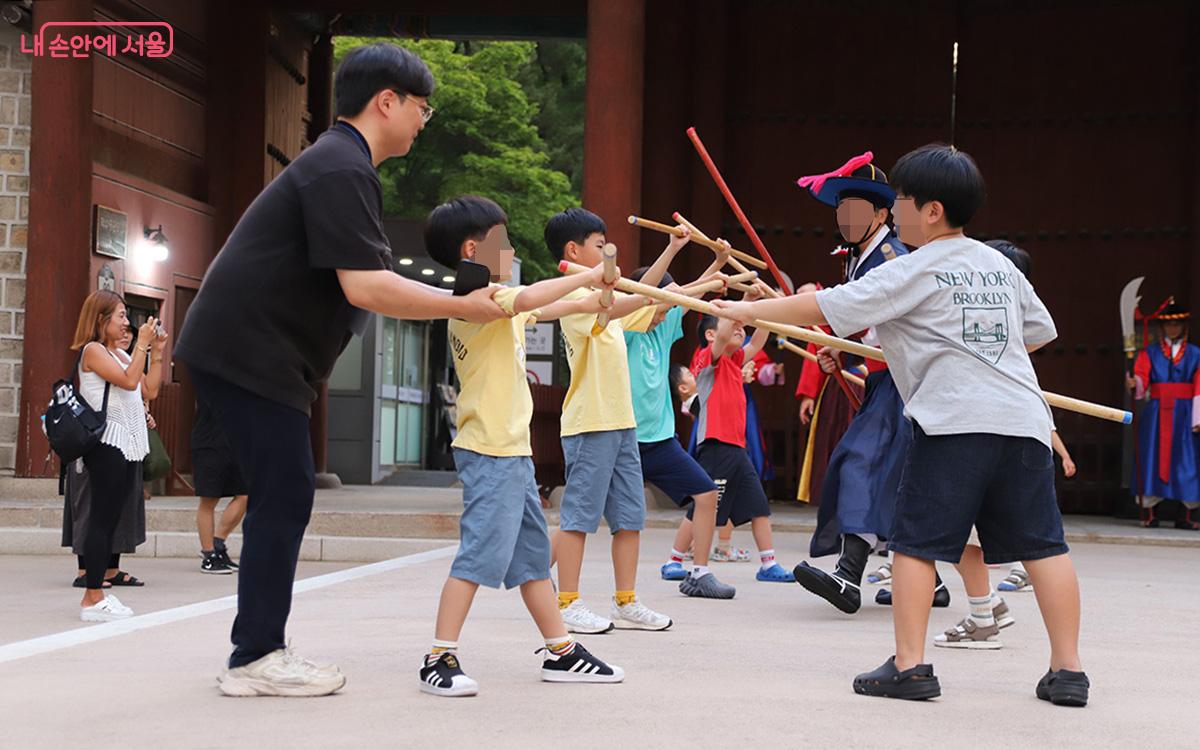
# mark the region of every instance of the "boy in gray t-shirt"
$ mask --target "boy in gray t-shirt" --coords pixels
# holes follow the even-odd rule
[[[958,563],[974,523],[978,530],[987,563],[1024,562],[1036,590],[1051,643],[1050,669],[1037,685],[1036,696],[1059,705],[1086,706],[1089,684],[1078,656],[1079,588],[1066,545],[1054,490],[1054,466],[1051,454],[1052,418],[1027,354],[1057,337],[1053,321],[1029,283],[1008,259],[964,235],[963,228],[985,199],[984,181],[971,157],[953,147],[930,145],[907,154],[893,167],[892,182],[897,191],[896,218],[902,240],[921,249],[884,265],[860,280],[823,291],[758,302],[716,302],[722,315],[746,322],[758,319],[804,325],[829,324],[840,337],[874,326],[911,422],[914,438],[906,462],[889,543],[896,559],[893,566],[896,655],[876,670],[858,675],[853,686],[859,694],[921,700],[941,695],[931,664],[922,663],[937,560]]]

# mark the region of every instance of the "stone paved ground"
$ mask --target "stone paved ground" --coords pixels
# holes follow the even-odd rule
[[[452,548],[435,546],[428,560],[297,594],[290,633],[303,654],[339,663],[350,679],[342,695],[308,700],[222,698],[214,688],[233,612],[226,609],[79,645],[50,644],[55,650],[26,657],[34,637],[81,629],[62,557],[0,557],[7,585],[0,593],[0,714],[4,748],[56,747],[275,748],[489,747],[918,748],[966,747],[976,732],[992,747],[1195,748],[1198,742],[1193,714],[1197,660],[1194,635],[1200,582],[1193,548],[1078,544],[1073,547],[1084,591],[1083,655],[1094,685],[1092,705],[1084,710],[1057,709],[1033,698],[1033,685],[1045,669],[1047,647],[1032,593],[1007,597],[1019,623],[1004,633],[1005,649],[993,652],[930,651],[943,684],[944,697],[927,705],[856,697],[850,679],[891,654],[890,610],[869,603],[856,617],[844,616],[794,585],[754,583],[752,565],[717,565],[718,574],[740,588],[736,600],[723,602],[688,600],[657,578],[658,559],[670,540],[669,531],[651,529],[644,540],[640,591],[644,602],[671,615],[677,623],[668,633],[623,633],[584,637],[592,651],[627,668],[627,683],[614,686],[549,685],[537,681],[539,639],[515,592],[482,591],[462,639],[462,660],[483,689],[476,699],[436,699],[417,691],[416,664],[431,635],[432,619]],[[200,576],[189,559],[138,559],[134,572],[152,583],[123,597],[146,620],[189,614],[181,605],[214,600],[234,591],[233,579]],[[584,600],[603,608],[612,584],[605,543],[591,544],[584,571]],[[950,610],[935,610],[931,633],[956,621],[966,606],[961,584],[946,570],[956,602]],[[808,535],[778,534],[776,542],[783,563],[803,560]],[[302,579],[342,570],[372,573],[349,564],[301,563]]]

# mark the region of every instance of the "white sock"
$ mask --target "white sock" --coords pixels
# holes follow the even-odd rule
[[[977,626],[984,627],[988,627],[995,624],[994,616],[992,610],[992,596],[990,595],[978,598],[969,597],[970,613],[970,618]]]
[[[759,552],[761,564],[761,568],[764,570],[771,568],[775,563],[775,549],[769,549],[767,550],[762,550]]]
[[[989,593],[989,597],[990,607],[993,609],[1000,604],[1002,600],[995,589],[991,588]]]
[[[685,553],[682,552],[673,548],[672,548],[668,563],[682,563]]]
[[[696,579],[700,578],[705,575],[708,574],[709,570],[707,566],[693,565],[691,572],[691,576]]]

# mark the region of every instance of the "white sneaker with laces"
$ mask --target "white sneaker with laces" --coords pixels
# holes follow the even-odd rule
[[[612,601],[611,618],[616,629],[637,629],[655,631],[667,630],[674,622],[665,615],[655,612],[644,605],[637,599],[627,605],[618,605],[614,597]]]
[[[82,622],[106,622],[129,618],[134,614],[133,610],[122,604],[116,596],[108,594],[101,601],[88,607],[81,607],[80,618]]]
[[[293,653],[290,648],[277,650],[245,666],[229,669],[217,679],[222,694],[237,697],[264,696],[308,697],[329,695],[342,688],[347,679],[338,671],[329,671],[330,667],[321,667]]]
[[[614,626],[613,622],[598,615],[585,606],[582,601],[577,599],[564,609],[560,610],[563,621],[569,632],[580,634],[597,634],[606,633],[612,630]]]

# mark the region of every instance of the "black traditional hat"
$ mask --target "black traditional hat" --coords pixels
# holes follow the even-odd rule
[[[828,173],[803,177],[796,181],[798,185],[809,190],[818,201],[835,208],[842,198],[854,197],[866,199],[879,208],[892,208],[897,194],[888,184],[887,175],[872,163],[873,154],[870,150],[846,162],[838,169]]]

